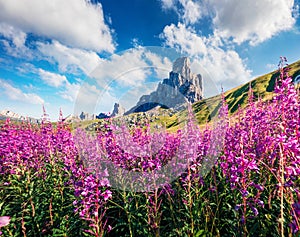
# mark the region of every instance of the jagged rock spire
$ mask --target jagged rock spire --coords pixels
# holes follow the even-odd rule
[[[112,111],[111,117],[115,117],[124,115],[125,111],[125,110],[119,103],[115,103],[114,106],[113,113]]]
[[[143,95],[140,99],[136,106],[135,106],[126,113],[127,114],[134,112],[144,112],[149,110],[157,106],[157,105],[169,108],[173,108],[181,105],[186,102],[190,102],[193,103],[202,99],[203,97],[203,87],[202,76],[199,74],[192,74],[191,69],[190,61],[188,57],[182,57],[175,60],[172,71],[169,74],[169,78],[164,79],[160,84],[159,82],[157,89],[149,95]]]
[[[181,75],[186,78],[189,77],[189,76],[191,72],[190,65],[190,61],[188,57],[183,57],[176,59],[177,60],[173,63],[173,67],[172,71]]]

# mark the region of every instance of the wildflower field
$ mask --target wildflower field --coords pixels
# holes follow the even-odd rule
[[[8,120],[0,128],[0,231],[3,236],[181,236],[300,236],[300,104],[299,97],[286,68],[280,68],[280,74],[275,87],[273,100],[266,102],[256,99],[250,89],[248,106],[233,117],[228,117],[227,107],[224,98],[216,126],[207,125],[205,129],[198,129],[191,114],[185,127],[175,133],[168,133],[163,130],[153,131],[148,127],[134,127],[130,130],[112,123],[93,134],[89,134],[82,130],[71,131],[70,126],[61,121],[54,125],[46,121],[39,125],[24,123],[13,123]]]

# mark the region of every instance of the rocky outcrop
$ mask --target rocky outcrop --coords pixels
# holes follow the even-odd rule
[[[183,57],[179,58],[174,62],[172,71],[169,74],[169,78],[164,79],[163,81],[159,83],[157,89],[149,95],[143,95],[139,100],[136,106],[132,108],[124,114],[128,114],[136,112],[144,112],[148,111],[157,106],[164,108],[175,108],[187,102],[193,103],[202,99],[203,95],[203,89],[202,76],[199,74],[193,74],[191,71],[189,58]]]
[[[112,111],[111,117],[114,117],[123,116],[125,112],[125,110],[120,104],[116,103],[114,105],[113,113]]]
[[[93,120],[97,117],[93,114],[90,114],[85,112],[81,112],[80,116],[79,114],[79,119],[82,120]]]
[[[101,113],[95,117],[98,119],[103,119],[115,117],[123,116],[125,112],[125,110],[119,103],[115,103],[114,106],[113,110],[111,114]]]
[[[13,112],[14,111],[6,110],[2,110],[0,113],[0,120],[4,120],[8,119],[16,121],[26,121],[30,123],[40,123],[41,121],[41,119],[38,119],[30,117],[26,116],[28,117],[23,116]]]
[[[110,116],[105,113],[98,113],[100,114],[96,116],[96,119],[103,119],[110,118]]]
[[[19,120],[23,120],[27,119],[25,117],[13,112],[9,110],[2,110],[0,113],[1,116],[13,119]]]

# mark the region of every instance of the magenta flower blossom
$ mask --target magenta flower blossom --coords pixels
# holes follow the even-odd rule
[[[10,222],[10,217],[8,216],[1,216],[0,219],[0,227],[2,227],[7,226]]]
[[[112,192],[109,190],[105,190],[102,194],[103,197],[106,202],[109,198],[113,197],[112,196]]]

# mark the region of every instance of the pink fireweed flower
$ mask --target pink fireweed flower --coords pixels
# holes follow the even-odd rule
[[[8,225],[10,221],[10,217],[8,216],[1,216],[0,219],[0,227],[3,227]]]
[[[103,197],[106,202],[109,198],[113,197],[112,196],[112,192],[109,190],[105,190],[104,194],[103,192],[102,195]]]
[[[109,180],[107,178],[103,178],[105,179],[100,180],[99,184],[101,185],[99,186],[104,186],[109,187],[110,185]]]

